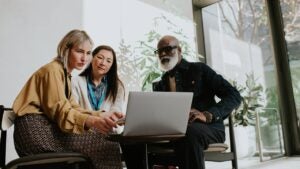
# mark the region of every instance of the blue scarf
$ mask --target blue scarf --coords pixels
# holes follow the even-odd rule
[[[87,84],[89,100],[92,107],[95,111],[99,110],[101,105],[105,99],[107,87],[107,78],[105,77],[104,76],[100,84],[97,86],[94,85],[90,77],[88,77],[87,80]]]

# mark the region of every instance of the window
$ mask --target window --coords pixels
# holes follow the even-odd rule
[[[84,25],[93,38],[96,40],[95,44],[110,44],[117,52],[118,61],[120,76],[128,90],[151,90],[152,86],[152,81],[160,77],[161,73],[158,64],[157,59],[153,52],[156,48],[158,40],[164,35],[175,35],[181,42],[184,57],[190,60],[197,60],[196,52],[195,31],[193,20],[192,5],[192,0],[179,0],[175,1],[171,0],[117,0],[115,1],[105,1],[105,5],[100,1],[86,1],[85,6]]]
[[[270,32],[267,15],[266,6],[263,1],[231,0],[224,0],[216,4],[206,7],[202,9],[204,37],[206,56],[207,63],[213,67],[218,72],[237,86],[245,100],[247,105],[241,108],[250,107],[256,108],[254,111],[250,108],[245,115],[246,118],[235,118],[236,126],[246,126],[248,133],[253,133],[245,136],[237,136],[237,144],[244,142],[248,143],[248,151],[243,154],[238,154],[239,158],[245,157],[254,156],[256,152],[260,152],[261,160],[266,160],[284,153],[281,128],[281,124],[279,116],[276,69],[272,50]],[[256,140],[256,135],[259,131],[261,137]],[[237,145],[239,150],[244,146]],[[242,142],[241,138],[248,138]],[[255,146],[260,142],[262,146]],[[256,114],[259,121],[256,121]]]

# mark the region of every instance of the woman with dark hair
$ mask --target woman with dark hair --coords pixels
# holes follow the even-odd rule
[[[72,78],[72,89],[75,99],[83,108],[96,111],[101,111],[103,115],[107,114],[123,112],[123,107],[125,95],[125,91],[124,86],[118,76],[117,69],[117,64],[116,55],[113,49],[110,46],[102,45],[96,48],[92,53],[93,58],[90,64],[79,76]],[[99,145],[98,150],[102,158],[100,162],[103,167],[112,168],[123,168],[119,165],[121,164],[120,151],[118,143],[112,142],[105,140],[104,135],[101,138],[101,145]]]

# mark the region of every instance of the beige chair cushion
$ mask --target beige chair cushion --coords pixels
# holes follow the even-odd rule
[[[209,146],[207,150],[204,151],[206,152],[223,152],[228,149],[228,145],[223,143],[216,143],[212,144],[209,144]]]
[[[214,144],[209,144],[208,150],[207,148],[204,152],[223,152],[227,150],[228,149],[228,145],[223,143],[212,143]],[[155,146],[150,146],[148,147],[148,151],[154,153],[162,153],[162,154],[166,153],[166,154],[170,153],[174,153],[174,150],[169,148],[162,147],[155,145],[157,146],[153,145]]]

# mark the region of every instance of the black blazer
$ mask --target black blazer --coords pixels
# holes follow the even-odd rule
[[[209,125],[213,127],[224,131],[224,127],[223,120],[228,117],[231,112],[240,105],[241,101],[241,97],[239,92],[226,80],[220,75],[215,72],[215,71],[205,64],[200,62],[187,62],[186,60],[182,59],[180,63],[172,70],[163,74],[162,79],[159,81],[153,83],[153,91],[169,91],[169,76],[175,76],[176,86],[176,91],[181,92],[194,92],[191,108],[194,108],[200,111],[207,111],[213,114],[213,121]],[[221,100],[216,103],[215,97],[216,96]]]

